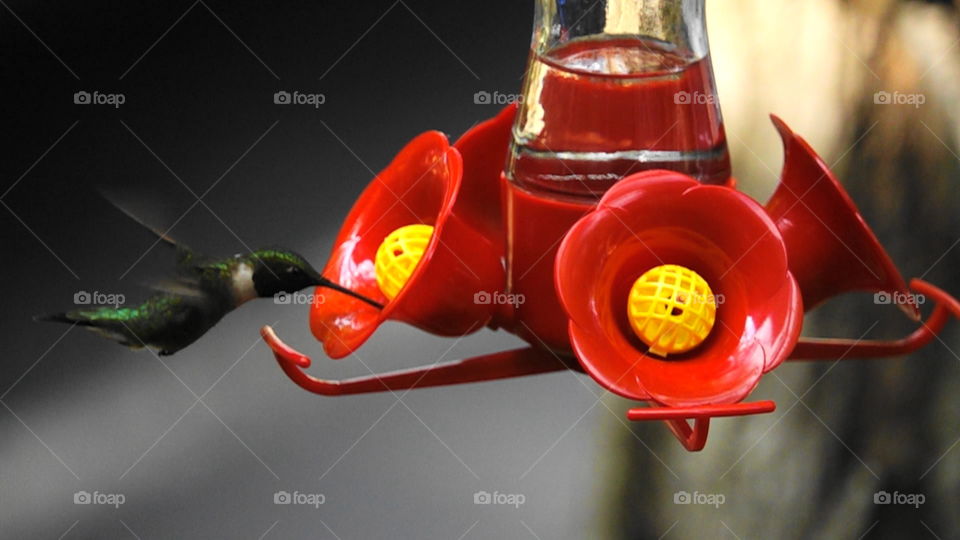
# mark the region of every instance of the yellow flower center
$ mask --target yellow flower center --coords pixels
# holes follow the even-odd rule
[[[390,233],[379,246],[375,258],[375,272],[377,284],[385,296],[391,300],[396,296],[406,283],[422,257],[430,241],[434,229],[431,225],[415,224],[401,227]]]
[[[677,354],[689,351],[699,345],[707,338],[715,322],[717,304],[711,289],[708,284],[699,274],[685,267],[667,264],[655,267],[647,271],[635,281],[630,291],[627,306],[627,315],[632,328],[638,337],[649,346],[649,352],[665,357],[669,354]]]

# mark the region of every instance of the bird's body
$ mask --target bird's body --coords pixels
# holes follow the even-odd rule
[[[375,302],[329,281],[312,268],[304,258],[291,251],[278,248],[263,249],[222,259],[212,259],[199,254],[168,236],[144,224],[134,216],[124,210],[133,220],[148,228],[177,253],[176,278],[155,287],[158,291],[136,307],[102,307],[81,309],[37,317],[38,320],[76,324],[132,348],[152,347],[162,355],[173,354],[196,341],[232,310],[255,298],[295,292],[311,286],[323,286],[354,296],[376,307],[383,307]]]
[[[162,285],[160,290],[136,307],[103,307],[74,310],[66,313],[48,316],[44,319],[78,324],[133,348],[148,346],[155,348],[162,355],[171,354],[196,341],[233,309],[257,296],[252,277],[252,265],[239,256],[181,270],[182,275],[175,282]]]

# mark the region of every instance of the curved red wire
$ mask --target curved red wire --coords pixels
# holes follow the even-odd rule
[[[909,287],[916,292],[934,300],[936,305],[929,319],[908,336],[897,340],[861,340],[839,339],[800,338],[789,358],[790,361],[836,358],[886,357],[912,353],[930,343],[942,330],[951,316],[960,318],[960,302],[945,291],[921,279],[912,279]]]
[[[688,451],[701,451],[705,445],[709,430],[710,419],[714,417],[733,416],[768,413],[774,411],[776,407],[775,402],[768,400],[754,402],[710,405],[686,407],[644,407],[630,409],[627,413],[627,418],[632,421],[657,420],[663,420],[674,435]],[[693,427],[688,423],[687,419],[693,419]]]
[[[264,340],[273,351],[277,361],[288,377],[301,387],[313,393],[329,396],[379,392],[484,381],[530,375],[580,367],[573,358],[567,363],[551,353],[531,347],[505,351],[448,362],[422,366],[386,373],[373,374],[344,380],[327,380],[315,378],[302,370],[312,365],[310,358],[287,345],[281,340],[270,326],[265,326],[260,330]]]

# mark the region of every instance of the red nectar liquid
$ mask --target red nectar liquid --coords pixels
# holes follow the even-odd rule
[[[532,52],[505,176],[519,187],[531,192],[593,201],[624,176],[651,169],[667,169],[685,173],[705,183],[724,183],[730,175],[730,160],[709,57],[687,58],[660,41],[630,37],[594,37],[571,41],[542,53]]]

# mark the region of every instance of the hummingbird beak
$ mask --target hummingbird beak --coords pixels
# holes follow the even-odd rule
[[[384,305],[371,299],[352,290],[335,283],[324,277],[317,272],[315,278],[317,284],[315,285],[335,290],[358,299],[378,309],[383,309]]]

